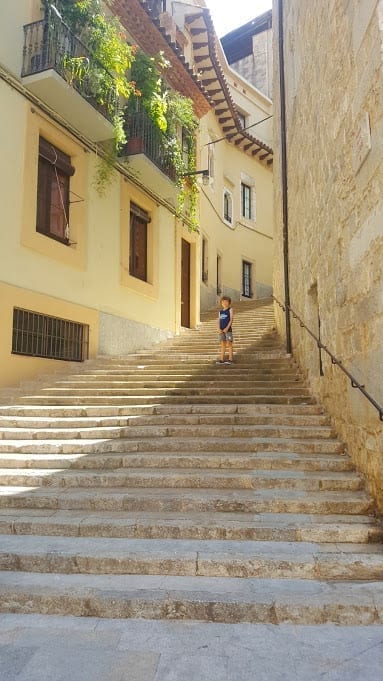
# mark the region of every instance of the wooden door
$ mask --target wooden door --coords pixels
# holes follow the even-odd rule
[[[181,243],[181,325],[184,327],[190,328],[190,244],[182,238]]]

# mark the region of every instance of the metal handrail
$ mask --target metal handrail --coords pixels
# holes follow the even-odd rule
[[[299,321],[301,327],[306,329],[309,334],[316,342],[318,348],[325,351],[330,356],[332,364],[338,366],[351,381],[351,386],[358,389],[378,411],[380,420],[383,421],[383,407],[365,390],[365,386],[359,383],[354,377],[343,365],[342,361],[336,358],[334,354],[321,342],[320,338],[315,335],[306,325],[298,315],[294,311],[291,306],[281,302],[272,294],[273,299],[281,308],[285,313],[287,311],[292,314],[293,318]]]

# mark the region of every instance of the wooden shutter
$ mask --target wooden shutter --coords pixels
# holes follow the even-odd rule
[[[130,223],[130,254],[129,273],[133,276],[147,282],[147,221],[136,215],[135,213],[131,212]]]

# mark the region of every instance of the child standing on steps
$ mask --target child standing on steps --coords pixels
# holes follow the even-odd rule
[[[220,358],[217,362],[217,364],[231,364],[233,360],[233,335],[232,330],[233,314],[233,310],[231,306],[231,298],[223,295],[220,301],[221,307],[218,317],[218,325],[220,336],[221,347],[220,354]],[[228,359],[225,361],[226,347],[228,351]]]

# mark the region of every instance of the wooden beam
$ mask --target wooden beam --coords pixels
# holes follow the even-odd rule
[[[185,23],[192,23],[198,19],[202,18],[204,17],[203,13],[198,13],[200,14],[188,15],[185,18]]]
[[[253,156],[257,155],[261,150],[261,148],[258,148],[254,150],[253,149],[252,154]]]
[[[190,31],[193,36],[199,35],[203,33],[207,33],[207,31],[206,27],[202,27],[204,28],[191,28]]]
[[[217,78],[207,78],[209,79],[201,78],[202,82],[205,87],[210,85],[214,83],[217,83]]]
[[[213,96],[222,92],[221,87],[220,89],[212,90],[207,89],[209,96],[213,97]]]
[[[229,132],[231,130],[235,129],[236,126],[235,125],[231,125],[229,126],[225,126],[222,128],[223,132]]]

